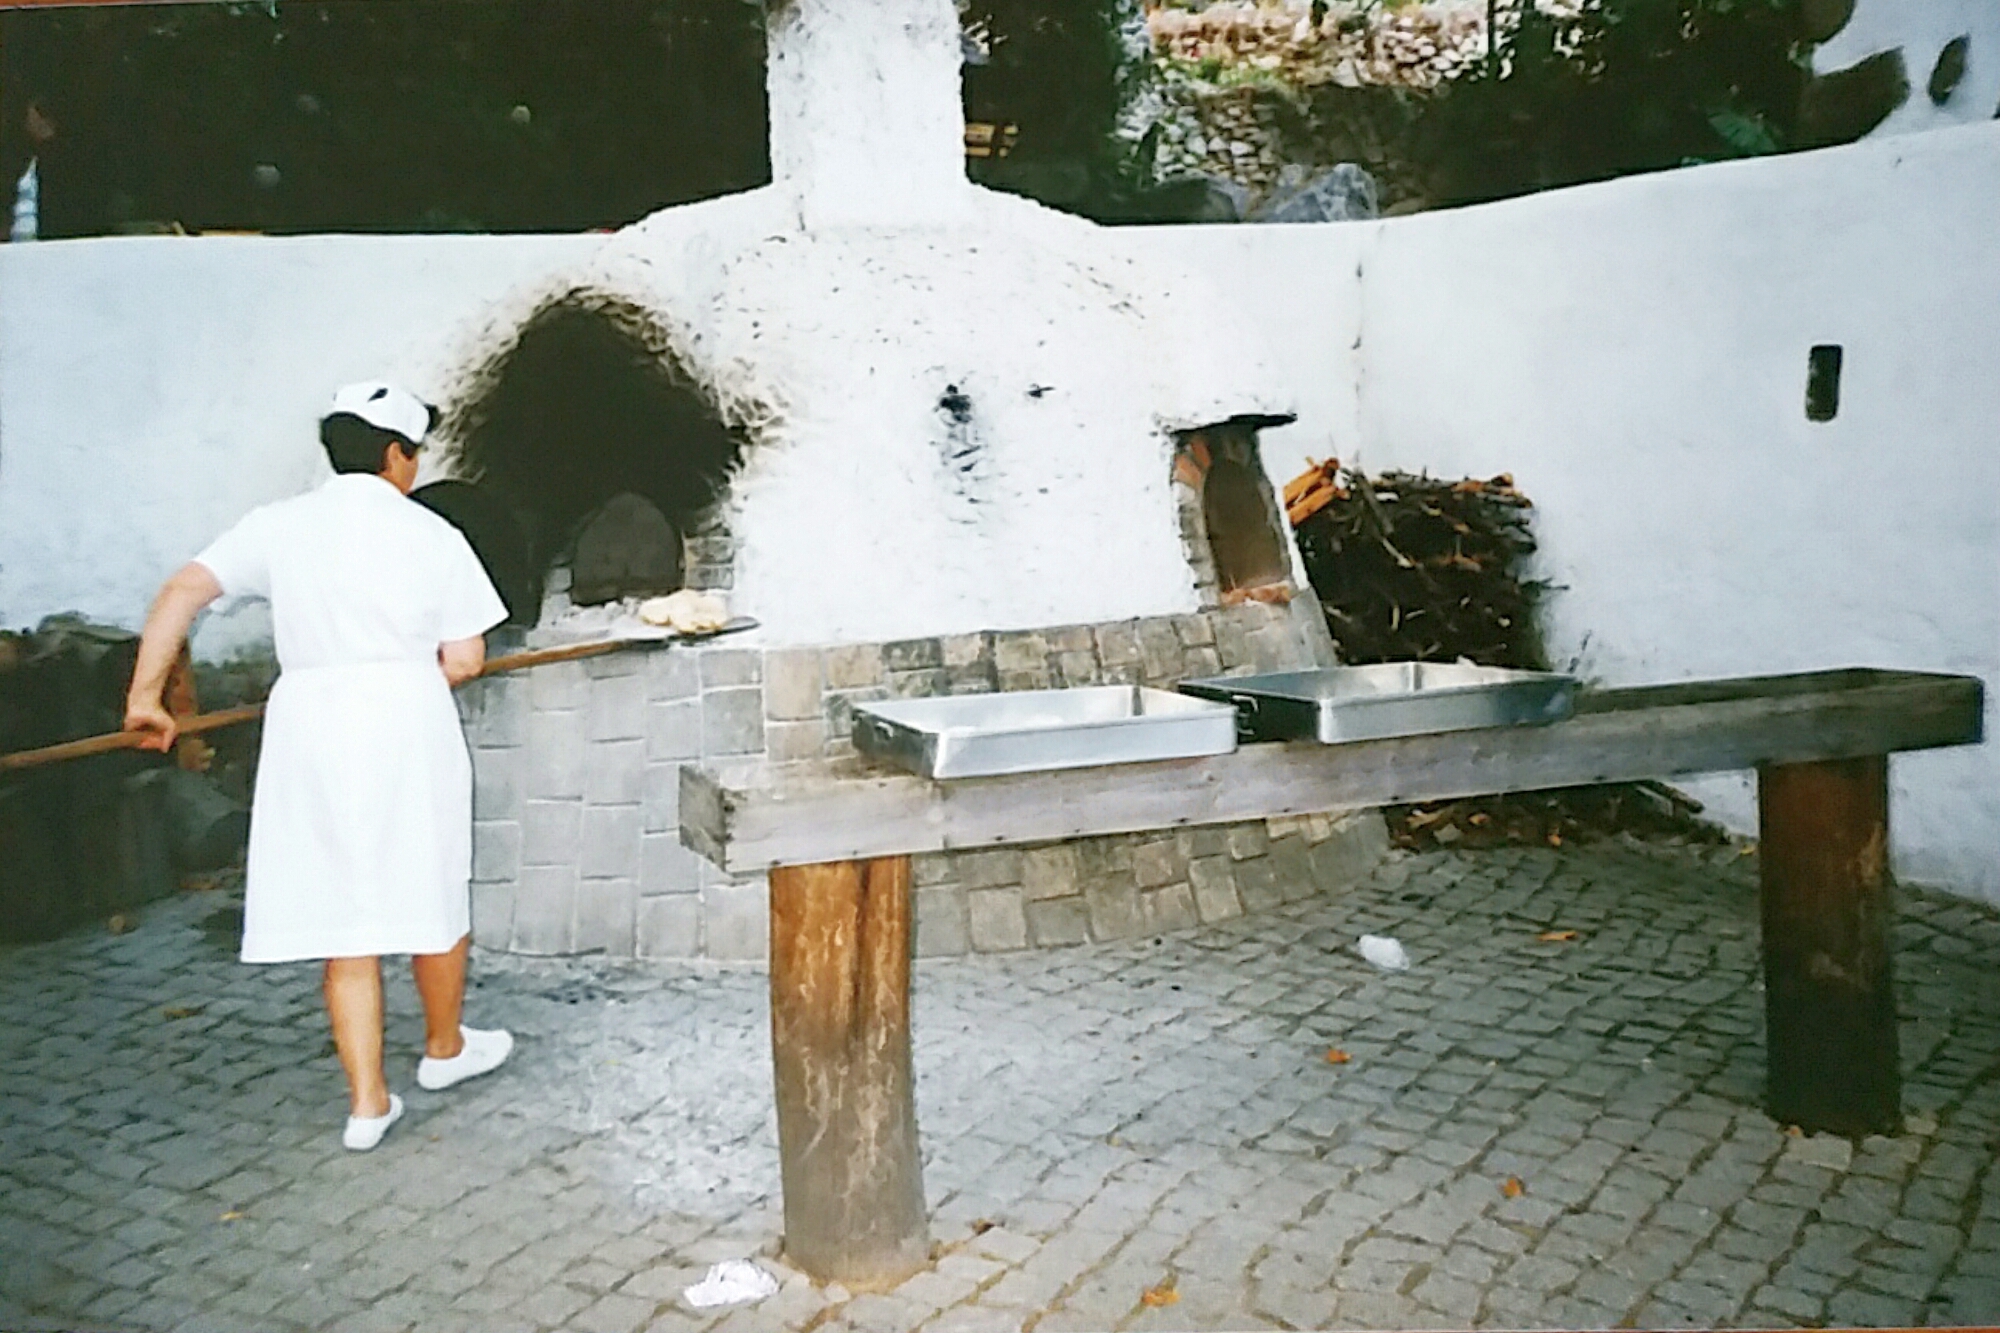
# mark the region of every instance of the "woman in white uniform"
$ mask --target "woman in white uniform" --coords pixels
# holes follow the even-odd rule
[[[381,954],[409,954],[427,1022],[419,1085],[439,1089],[498,1067],[513,1046],[509,1033],[464,1028],[459,1022],[469,944],[471,768],[451,688],[482,670],[485,632],[505,618],[505,608],[461,534],[407,497],[417,474],[417,452],[434,422],[435,411],[396,386],[374,381],[341,389],[320,433],[336,475],[312,492],[254,510],[167,581],[148,616],[128,701],[126,728],[145,732],[151,749],[172,746],[176,725],[161,702],[164,683],[196,614],[218,597],[257,596],[270,600],[280,673],[266,709],[249,840],[242,958],[249,963],[325,959],[324,993],[352,1104],[343,1140],[349,1149],[371,1149],[403,1112],[384,1074]]]

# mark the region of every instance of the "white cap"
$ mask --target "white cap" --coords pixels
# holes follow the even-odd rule
[[[413,445],[421,444],[431,424],[431,408],[406,390],[385,381],[366,381],[341,387],[333,397],[329,415],[348,414],[401,437]]]

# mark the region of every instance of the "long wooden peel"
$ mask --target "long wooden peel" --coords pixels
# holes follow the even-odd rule
[[[636,645],[669,643],[687,639],[702,639],[753,628],[759,623],[750,617],[737,617],[713,634],[661,637],[625,636],[516,652],[489,660],[478,675],[482,678],[534,667],[598,656]],[[146,733],[123,730],[0,756],[0,772],[16,771],[74,759],[141,747]],[[258,719],[263,713],[266,705],[258,703],[178,719],[177,737],[189,736]]]

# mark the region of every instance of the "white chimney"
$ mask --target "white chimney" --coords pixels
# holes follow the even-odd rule
[[[960,28],[954,0],[773,0],[767,17],[770,153],[773,183],[795,200],[803,226],[923,225],[963,219],[971,203],[964,167]]]

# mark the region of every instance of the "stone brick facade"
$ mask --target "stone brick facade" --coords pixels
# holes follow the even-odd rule
[[[482,946],[522,953],[762,960],[768,949],[765,877],[731,878],[679,845],[678,770],[683,763],[752,757],[779,763],[847,754],[854,704],[871,700],[1118,683],[1169,687],[1184,678],[1309,666],[1319,654],[1310,631],[1318,613],[1309,601],[1291,607],[1252,602],[1182,616],[820,648],[745,649],[724,638],[705,645],[643,648],[486,679],[459,692],[475,761],[474,937]],[[931,956],[1110,940],[1220,920],[1353,880],[1387,849],[1379,817],[1363,812],[917,857],[914,868],[919,953]]]

